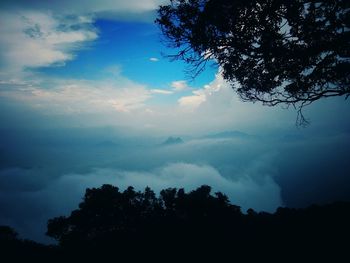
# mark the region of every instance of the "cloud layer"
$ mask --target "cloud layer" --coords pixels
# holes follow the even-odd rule
[[[249,174],[237,175],[234,180],[225,178],[214,168],[208,165],[201,165],[186,163],[170,163],[148,172],[144,171],[126,171],[108,168],[98,168],[87,174],[67,174],[45,183],[39,181],[45,178],[36,172],[18,168],[0,171],[0,181],[4,184],[0,191],[0,206],[3,212],[0,218],[1,224],[8,224],[15,227],[22,235],[44,241],[49,241],[43,235],[46,223],[49,218],[69,213],[76,208],[87,187],[98,187],[106,183],[115,185],[123,189],[131,185],[138,190],[143,190],[147,185],[157,192],[168,187],[184,187],[188,192],[204,184],[212,186],[214,191],[221,191],[227,194],[234,203],[242,205],[244,210],[251,207],[261,210],[272,211],[282,204],[279,187],[271,177],[267,175],[257,180]],[[22,221],[23,217],[27,220]]]
[[[0,130],[0,207],[1,211],[0,224],[7,224],[15,227],[23,236],[45,241],[44,234],[47,219],[56,216],[66,214],[77,207],[86,187],[98,187],[105,183],[113,184],[122,188],[132,185],[139,189],[149,186],[157,191],[167,187],[183,187],[188,191],[204,184],[211,185],[215,191],[221,191],[227,194],[233,203],[242,206],[243,211],[251,207],[257,210],[274,211],[277,207],[285,204],[289,206],[305,206],[315,202],[326,202],[338,200],[350,200],[348,188],[350,182],[346,173],[348,169],[347,157],[350,149],[350,133],[327,135],[319,135],[302,132],[291,134],[248,135],[243,133],[225,133],[202,137],[183,137],[184,143],[166,146],[161,144],[166,138],[153,136],[135,137],[129,128],[121,132],[122,128],[73,128],[65,129],[58,126],[54,129],[40,128],[13,128],[9,130]]]

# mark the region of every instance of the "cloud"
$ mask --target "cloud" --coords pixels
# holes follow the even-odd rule
[[[160,60],[158,58],[152,57],[149,59],[151,62],[157,62]]]
[[[67,114],[110,112],[114,109],[119,112],[129,112],[143,107],[145,102],[151,97],[151,92],[144,86],[131,81],[122,77],[112,80],[93,81],[83,80],[63,80],[55,79],[48,80],[50,84],[51,88],[47,89],[30,85],[25,86],[20,89],[8,89],[0,92],[0,96],[23,102],[30,105],[35,108],[44,110],[46,113]]]
[[[183,91],[189,88],[189,87],[186,81],[182,80],[178,81],[173,81],[171,84],[171,86],[176,92]]]
[[[101,80],[56,79],[42,76],[35,76],[31,78],[14,79],[0,83],[0,98],[11,101],[15,104],[27,105],[33,109],[37,109],[38,114],[50,115],[57,114],[75,117],[77,122],[83,122],[77,118],[83,114],[90,114],[84,125],[90,126],[97,122],[101,125],[123,125],[137,132],[151,134],[195,134],[213,131],[236,129],[248,130],[249,125],[256,126],[271,121],[281,120],[289,112],[279,110],[240,102],[235,95],[231,87],[218,74],[215,80],[202,88],[192,91],[192,95],[182,96],[177,101],[178,95],[174,90],[152,88],[123,77],[120,66],[107,68],[103,72],[109,73]],[[160,103],[152,98],[167,95],[168,104]],[[284,118],[294,126],[294,114],[289,118]],[[131,112],[133,115],[124,115]],[[277,113],[281,114],[280,118]]]
[[[182,107],[191,108],[189,109],[194,109],[198,107],[203,103],[207,101],[213,94],[220,91],[224,88],[224,89],[228,87],[228,85],[220,74],[217,74],[215,80],[209,84],[204,86],[202,89],[193,90],[192,95],[186,96],[181,97],[178,101],[179,105]],[[183,81],[180,81],[175,83],[174,88],[180,90],[187,88],[187,84]]]
[[[86,121],[86,125],[90,126],[96,123],[107,125],[123,125],[143,134],[165,134],[174,133],[181,134],[185,133],[192,134],[230,129],[241,129],[246,130],[245,126],[250,123],[257,124],[276,119],[277,113],[267,114],[265,112],[282,112],[275,109],[239,102],[232,89],[218,73],[216,79],[201,89],[194,90],[191,95],[183,96],[177,101],[178,96],[174,90],[157,89],[143,85],[123,77],[120,66],[113,66],[103,70],[104,78],[97,80],[57,79],[41,76],[35,76],[31,78],[12,79],[0,82],[0,96],[5,100],[10,100],[14,103],[26,104],[33,109],[37,109],[38,113],[46,115],[59,114],[76,118],[76,121],[83,122],[78,119],[81,114],[87,114],[91,115]],[[170,103],[162,104],[151,98],[166,95]],[[289,120],[294,126],[294,115]],[[131,112],[133,115],[124,115]]]
[[[97,39],[97,30],[91,25],[92,20],[88,17],[81,16],[59,17],[47,12],[30,11],[12,12],[8,12],[2,11],[0,15],[0,35],[1,33],[0,45],[1,51],[0,56],[1,66],[3,73],[13,73],[17,74],[27,68],[31,68],[64,64],[65,62],[74,58],[74,53],[77,49],[81,48],[84,43]]]
[[[205,184],[212,186],[214,191],[221,191],[229,196],[231,202],[241,205],[244,210],[251,208],[273,212],[278,207],[283,205],[279,187],[270,175],[262,175],[258,178],[254,177],[254,168],[251,168],[251,174],[248,170],[243,174],[238,174],[234,177],[230,179],[223,177],[213,166],[187,163],[170,163],[164,166],[159,167],[149,172],[127,171],[123,171],[111,169],[96,169],[93,173],[82,175],[77,175],[71,174],[61,178],[60,180],[68,181],[70,185],[72,180],[78,186],[85,185],[86,187],[99,186],[107,182],[119,186],[122,190],[131,185],[137,189],[142,191],[147,185],[159,193],[160,190],[171,187],[184,188],[187,192]]]
[[[206,93],[202,90],[195,90],[197,91],[193,91],[193,95],[189,96],[185,96],[179,99],[178,102],[180,106],[186,108],[190,109],[194,109],[198,107],[203,103],[206,101],[207,97],[205,94]]]
[[[160,89],[151,89],[150,92],[154,94],[164,94],[166,95],[173,94],[173,91],[166,90]]]
[[[267,107],[257,103],[242,102],[230,84],[224,80],[221,74],[217,73],[214,80],[201,88],[192,90],[191,94],[180,97],[177,101],[178,105],[177,111],[179,115],[183,115],[182,121],[188,121],[193,127],[187,129],[195,130],[197,126],[201,126],[203,130],[220,131],[230,129],[256,132],[255,131],[263,127],[268,130],[282,127],[295,128],[295,124],[296,112],[292,109],[282,109],[278,106],[274,107]]]

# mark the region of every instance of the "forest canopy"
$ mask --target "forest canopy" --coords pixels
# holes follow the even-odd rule
[[[75,259],[84,261],[107,259],[113,259],[130,262],[150,261],[155,262],[163,262],[168,259],[180,261],[186,259],[206,261],[210,257],[214,260],[228,260],[255,261],[265,259],[280,261],[286,255],[293,258],[308,257],[313,260],[329,256],[333,259],[340,258],[347,253],[346,239],[350,232],[348,224],[350,217],[350,203],[341,202],[320,206],[314,205],[304,209],[280,208],[273,214],[248,209],[247,213],[242,213],[239,206],[231,204],[225,194],[218,192],[212,195],[210,186],[204,185],[186,193],[184,189],[168,188],[163,190],[157,195],[148,187],[141,191],[137,191],[131,186],[122,191],[117,187],[105,184],[99,188],[86,189],[83,199],[78,208],[74,210],[67,216],[59,216],[48,221],[47,235],[59,241],[57,246],[46,246],[27,240],[20,240],[13,229],[7,226],[0,226],[0,245],[4,250],[3,256],[12,258],[12,262],[32,258],[44,262],[55,260],[59,262]]]

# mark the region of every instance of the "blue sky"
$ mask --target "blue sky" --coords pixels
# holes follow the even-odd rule
[[[160,32],[154,22],[157,7],[168,0],[113,0],[49,1],[5,0],[0,2],[0,212],[0,225],[5,224],[15,227],[22,236],[41,241],[50,242],[44,235],[47,219],[66,214],[77,206],[86,187],[98,187],[104,183],[112,183],[123,188],[131,184],[139,190],[148,185],[157,190],[166,187],[185,187],[188,191],[202,184],[211,184],[215,191],[224,191],[231,201],[245,209],[250,208],[272,211],[282,205],[297,207],[337,200],[349,200],[348,157],[350,153],[350,104],[342,98],[320,100],[305,108],[304,114],[312,123],[304,129],[295,125],[297,113],[294,108],[267,107],[257,103],[242,102],[215,67],[210,67],[193,80],[184,72],[189,66],[180,61],[173,62],[160,55],[175,53],[162,42]],[[178,145],[162,146],[168,136],[180,136],[184,142]],[[239,131],[246,136],[227,136],[231,131]]]
[[[176,51],[167,47],[162,38],[160,30],[154,23],[146,22],[130,22],[101,19],[97,19],[93,24],[98,33],[98,39],[91,43],[84,49],[77,51],[75,59],[67,62],[63,66],[39,68],[38,71],[52,76],[75,78],[94,79],[94,80],[108,76],[106,69],[116,67],[128,78],[151,87],[162,89],[169,89],[172,82],[178,80],[188,80],[192,86],[201,87],[210,82],[214,79],[217,69],[214,67],[207,67],[206,71],[201,74],[195,79],[191,78],[190,74],[186,74],[185,69],[189,67],[183,61],[170,61],[164,54],[172,54]]]
[[[171,61],[166,55],[174,54],[176,50],[168,48],[162,36],[159,28],[153,22],[124,21],[100,19],[96,19],[92,25],[98,33],[98,39],[88,44],[83,48],[75,53],[75,59],[65,62],[64,66],[50,66],[38,68],[35,70],[48,76],[53,76],[61,78],[70,78],[94,80],[98,80],[108,78],[113,78],[116,73],[121,74],[125,77],[138,83],[145,85],[147,89],[154,90],[162,90],[171,92],[173,83],[185,83],[191,88],[165,96],[152,96],[148,103],[161,104],[173,104],[184,95],[190,95],[192,90],[200,88],[214,80],[217,68],[214,62],[205,69],[206,70],[193,79],[191,73],[185,71],[191,67],[182,61]]]

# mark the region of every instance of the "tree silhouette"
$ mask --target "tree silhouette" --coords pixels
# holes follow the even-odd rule
[[[54,261],[54,259],[58,259],[58,251],[53,247],[40,244],[30,240],[25,239],[21,239],[16,231],[12,227],[8,226],[0,225],[0,262],[24,262],[28,261],[33,262],[43,262]]]
[[[162,190],[158,196],[148,187],[143,191],[135,191],[133,187],[129,187],[123,191],[112,185],[104,185],[99,188],[87,189],[83,199],[78,208],[68,216],[57,217],[49,220],[47,235],[58,240],[58,246],[45,246],[32,241],[19,239],[15,231],[7,226],[0,226],[0,259],[4,262],[22,262],[31,260],[37,262],[70,261],[87,262],[93,261],[140,262],[155,262],[182,261],[205,262],[209,261],[219,262],[233,261],[244,262],[271,261],[282,262],[287,256],[290,261],[318,261],[341,262],[348,257],[348,245],[346,241],[350,234],[350,203],[340,202],[320,206],[314,205],[304,209],[280,208],[273,214],[248,209],[247,214],[243,214],[238,206],[232,205],[224,194],[220,193],[211,194],[211,187],[204,185],[188,193],[182,189],[170,188]]]
[[[10,241],[17,240],[18,238],[18,233],[12,228],[8,226],[0,226],[0,241],[7,241],[12,240]]]
[[[350,2],[346,0],[300,0],[294,1],[280,0],[171,0],[169,5],[159,6],[157,22],[170,46],[178,50],[177,54],[168,56],[174,59],[181,59],[192,65],[195,75],[202,71],[209,60],[214,59],[220,67],[225,79],[231,83],[233,87],[244,101],[260,101],[266,105],[273,106],[281,103],[299,107],[299,121],[305,121],[301,111],[302,107],[311,103],[321,98],[346,95],[346,99],[350,94],[349,80],[350,66]]]
[[[142,192],[130,187],[122,191],[111,185],[104,185],[99,188],[87,189],[79,208],[66,217],[59,217],[49,220],[47,234],[59,241],[60,246],[67,255],[75,255],[80,259],[99,259],[116,255],[120,259],[127,261],[161,261],[174,260],[183,261],[185,256],[187,260],[222,260],[227,259],[248,261],[264,259],[281,261],[285,254],[296,260],[302,254],[304,259],[313,260],[331,255],[333,260],[347,251],[345,242],[340,241],[349,235],[350,203],[337,203],[325,206],[312,206],[306,209],[279,208],[275,214],[256,212],[251,208],[244,215],[238,206],[230,204],[227,196],[219,192],[212,195],[210,186],[204,185],[187,193],[182,189],[170,188],[162,190],[158,196],[148,187]]]
[[[226,227],[229,221],[233,223],[241,218],[242,214],[239,207],[230,204],[227,197],[221,193],[211,194],[211,186],[202,186],[197,189],[187,193],[183,189],[169,188],[161,191],[159,197],[148,187],[142,192],[129,187],[121,193],[118,188],[111,185],[104,185],[100,188],[87,189],[83,200],[79,205],[79,209],[72,211],[70,215],[57,217],[49,220],[48,225],[47,235],[59,241],[60,246],[68,250],[85,251],[87,247],[92,251],[103,251],[109,253],[117,248],[125,259],[128,255],[138,256],[130,252],[130,248],[136,248],[145,253],[153,250],[155,246],[159,249],[157,255],[164,255],[171,252],[175,247],[182,251],[191,248],[193,250],[202,248],[209,245],[208,240],[217,240],[225,236]]]

